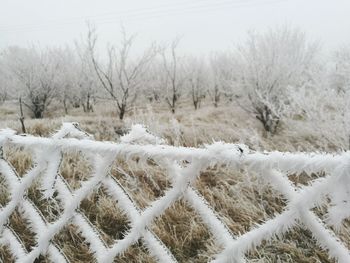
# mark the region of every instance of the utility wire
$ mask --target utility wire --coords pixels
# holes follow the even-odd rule
[[[45,24],[20,25],[14,26],[8,30],[15,29],[27,29],[44,26],[53,26],[52,22],[59,22],[55,25],[70,25],[76,21],[80,22],[95,18],[104,20],[107,19],[112,19],[119,18],[124,16],[133,17],[138,16],[151,15],[155,13],[160,13],[164,12],[186,10],[186,6],[187,5],[190,4],[187,8],[188,9],[208,7],[208,5],[193,5],[193,2],[188,2],[186,3],[182,3],[186,5],[182,6],[172,5],[170,6],[166,5],[162,10],[158,8],[162,6],[157,6],[156,9],[152,8],[147,8],[130,10],[126,10],[118,12],[112,13],[108,13],[92,16],[79,17],[68,19],[62,24],[62,20],[56,20],[50,21],[46,21]],[[226,0],[222,1],[216,1],[215,4],[230,3],[248,3],[255,0],[247,0],[231,1]],[[196,2],[202,3],[208,2],[208,0],[197,0]],[[6,27],[0,25],[0,30],[6,30]],[[212,1],[209,6],[215,6]]]
[[[289,0],[269,0],[265,1],[259,0],[231,1],[224,0],[226,1],[216,1],[215,4],[197,5],[188,6],[187,8],[183,6],[179,6],[179,8],[171,8],[156,10],[148,9],[144,9],[138,13],[134,11],[121,12],[117,13],[112,13],[108,14],[115,17],[106,18],[102,18],[107,14],[103,15],[90,16],[78,18],[73,18],[76,20],[81,20],[76,22],[68,20],[72,22],[61,22],[57,24],[30,25],[26,26],[19,27],[13,30],[9,29],[4,29],[0,25],[0,32],[14,33],[27,32],[39,31],[46,30],[51,30],[56,27],[62,27],[70,25],[74,25],[78,23],[86,23],[87,18],[97,17],[101,17],[101,19],[97,19],[92,21],[98,24],[108,24],[117,22],[121,22],[123,19],[128,22],[133,21],[140,21],[166,16],[187,14],[189,13],[193,14],[200,13],[210,12],[232,7],[237,8],[248,7],[254,5],[258,5],[275,4],[285,2]],[[197,1],[202,3],[203,1]]]
[[[89,16],[77,17],[65,18],[66,22],[81,20],[94,19],[103,18],[112,16],[113,17],[123,15],[129,15],[127,14],[134,15],[140,13],[160,11],[165,11],[158,8],[166,8],[165,10],[174,7],[180,7],[193,6],[193,4],[198,3],[200,4],[209,2],[209,4],[214,2],[211,0],[192,0],[191,2],[187,1],[183,1],[164,5],[164,3],[156,6],[151,7],[121,10],[122,11],[104,13],[96,15]],[[37,21],[41,24],[36,23],[32,24],[22,24],[10,26],[13,29],[31,26],[41,26],[42,21]],[[57,20],[51,20],[45,21],[45,24],[52,23],[61,23],[62,21],[61,19]],[[232,1],[230,2],[240,3],[249,2],[255,0],[238,0]],[[1,30],[4,28],[9,27],[8,25],[0,25]],[[221,1],[216,1],[217,3]]]

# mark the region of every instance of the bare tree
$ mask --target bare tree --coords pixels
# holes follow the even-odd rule
[[[56,61],[58,66],[56,70],[56,86],[58,90],[57,99],[62,103],[64,110],[65,114],[68,114],[68,110],[70,105],[72,104],[73,100],[77,95],[79,91],[76,84],[79,80],[78,72],[80,71],[78,62],[77,57],[73,51],[73,50],[68,47],[61,49],[56,49],[52,51],[53,60]]]
[[[89,48],[93,66],[102,87],[107,94],[117,105],[119,117],[122,121],[126,112],[136,99],[140,87],[144,84],[147,70],[151,62],[159,51],[154,44],[146,50],[144,51],[142,55],[136,58],[131,56],[130,51],[135,38],[134,36],[128,37],[123,29],[122,32],[122,39],[119,47],[111,46],[108,50],[108,62],[105,68],[97,59],[95,53],[95,49],[97,38],[96,31],[90,28],[88,38]]]
[[[201,106],[201,102],[205,97],[206,90],[206,86],[208,81],[207,76],[208,71],[206,67],[206,65],[204,59],[200,59],[193,57],[189,58],[188,59],[187,68],[187,72],[189,72],[187,79],[187,84],[189,87],[189,92],[192,99],[192,103],[196,111]]]
[[[83,60],[82,62],[82,66],[80,74],[80,80],[78,84],[80,88],[79,92],[80,96],[80,103],[83,107],[83,111],[87,113],[89,112],[93,112],[94,110],[95,99],[96,93],[96,89],[97,85],[96,80],[91,73],[92,73],[91,69],[90,64]]]
[[[19,107],[20,113],[19,120],[21,124],[22,133],[26,133],[26,129],[24,120],[25,120],[24,114],[23,112],[22,99],[20,96],[19,101]]]
[[[10,82],[10,76],[8,72],[6,70],[4,65],[3,65],[0,60],[0,103],[2,103],[6,101],[9,97],[9,92]]]
[[[163,63],[157,59],[155,59],[152,63],[152,64],[148,71],[148,85],[145,85],[142,90],[145,95],[145,96],[149,102],[155,102],[159,103],[160,101],[164,100],[164,85],[166,77],[166,75],[161,73],[164,71],[163,67]]]
[[[214,107],[218,107],[219,104],[223,96],[231,98],[233,95],[232,89],[236,80],[235,74],[237,74],[238,70],[236,70],[234,62],[231,57],[226,54],[222,53],[212,53],[209,60],[210,66],[210,77],[208,81],[208,93],[213,103]]]
[[[240,103],[243,108],[255,115],[258,120],[262,123],[265,130],[271,134],[275,133],[281,119],[288,108],[288,100],[287,96],[289,88],[302,86],[304,82],[308,80],[313,61],[315,60],[317,45],[314,43],[309,44],[306,40],[304,34],[298,30],[286,27],[275,30],[271,30],[264,34],[258,34],[250,33],[246,45],[238,47],[238,52],[243,79],[242,86],[242,94],[247,100]]]
[[[95,69],[90,56],[90,51],[89,47],[83,44],[76,43],[76,51],[79,57],[78,66],[79,70],[77,71],[78,79],[76,84],[78,91],[75,95],[75,99],[73,103],[74,107],[79,107],[80,105],[83,107],[83,111],[87,113],[89,112],[93,112],[94,108],[95,98],[97,94],[98,79],[96,78]]]
[[[178,38],[171,43],[170,48],[169,54],[168,55],[165,48],[162,53],[163,60],[164,80],[163,86],[166,90],[165,99],[172,113],[175,113],[176,108],[179,97],[180,97],[185,80],[183,69],[182,59],[177,53],[177,49],[180,39]]]
[[[335,65],[334,69],[331,74],[331,82],[330,84],[335,87],[338,92],[345,92],[350,89],[350,47],[346,46],[342,47],[333,54],[332,59]]]

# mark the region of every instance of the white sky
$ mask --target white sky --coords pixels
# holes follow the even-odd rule
[[[112,42],[118,40],[121,22],[129,33],[137,33],[139,43],[146,46],[153,40],[160,42],[170,41],[177,36],[182,36],[181,47],[186,51],[199,53],[228,48],[244,40],[247,30],[254,30],[260,31],[278,25],[288,24],[299,27],[306,32],[309,38],[321,41],[326,49],[331,49],[344,44],[350,44],[350,0],[193,0],[189,1],[179,0],[68,0],[0,0],[0,48],[12,45],[28,46],[32,44],[49,45],[60,45],[69,44],[85,35],[87,30],[86,21],[88,20],[96,26],[102,43]]]

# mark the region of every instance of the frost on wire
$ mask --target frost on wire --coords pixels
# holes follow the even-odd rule
[[[141,239],[146,246],[150,254],[160,262],[177,262],[175,258],[164,244],[150,229],[156,218],[162,215],[173,203],[182,198],[197,212],[214,237],[218,245],[224,248],[214,257],[213,262],[245,262],[245,253],[259,246],[263,240],[269,240],[278,235],[282,235],[298,224],[311,231],[319,246],[327,252],[331,258],[343,263],[350,263],[350,253],[329,227],[339,228],[343,220],[350,216],[350,153],[344,153],[339,155],[271,152],[252,152],[244,145],[229,144],[218,142],[199,148],[176,147],[165,145],[165,141],[149,133],[140,125],[134,125],[129,134],[122,137],[120,143],[94,141],[92,137],[80,129],[77,123],[64,123],[61,129],[49,138],[16,135],[14,131],[7,129],[0,131],[1,156],[0,161],[0,175],[10,190],[10,200],[0,211],[0,244],[7,246],[17,262],[34,262],[40,255],[44,255],[54,262],[69,262],[61,249],[53,241],[54,237],[69,223],[76,225],[87,243],[97,262],[113,262],[116,257],[124,252],[132,245]],[[284,196],[288,204],[282,213],[239,236],[234,236],[217,214],[195,188],[193,183],[203,170],[217,164],[223,164],[232,169],[244,169],[254,172]],[[153,160],[167,171],[172,186],[160,197],[143,210],[139,208],[117,179],[110,175],[110,168],[116,158],[130,159],[134,157]],[[103,187],[129,218],[130,228],[121,240],[116,240],[110,247],[105,243],[93,225],[78,208],[84,199],[99,187]],[[82,183],[79,189],[72,191],[59,173],[63,153],[71,150],[79,151],[89,156],[93,169],[91,177]],[[45,220],[40,211],[26,195],[27,190],[39,178],[41,183],[41,190],[45,198],[57,198],[62,205],[62,212],[57,220],[50,223]],[[36,165],[20,178],[1,152],[4,146],[11,147],[24,147],[33,153]],[[14,210],[19,208],[35,234],[36,246],[28,253],[17,234],[7,223]],[[326,176],[315,179],[309,185],[297,188],[288,180],[287,174],[303,172],[310,173],[324,172]],[[326,203],[326,199],[330,200],[326,222],[322,221],[312,212],[312,208]],[[180,165],[185,161],[187,165]]]

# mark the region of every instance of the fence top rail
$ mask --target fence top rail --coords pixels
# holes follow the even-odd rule
[[[350,166],[350,152],[346,151],[336,154],[327,153],[285,152],[274,151],[272,152],[256,152],[249,149],[246,145],[217,142],[200,148],[186,147],[178,147],[160,144],[156,145],[152,144],[143,144],[119,143],[103,141],[96,141],[84,138],[83,139],[69,138],[48,138],[29,135],[16,135],[14,131],[7,129],[0,131],[0,146],[4,144],[11,144],[18,146],[30,147],[31,149],[46,148],[58,149],[62,151],[71,151],[78,150],[86,153],[113,154],[127,158],[133,157],[148,158],[159,160],[166,158],[170,160],[182,161],[185,160],[190,162],[195,161],[201,161],[207,164],[224,164],[232,166],[237,165],[242,165],[257,169],[265,168],[277,169],[288,172],[317,172],[321,171],[330,172],[339,167]]]

